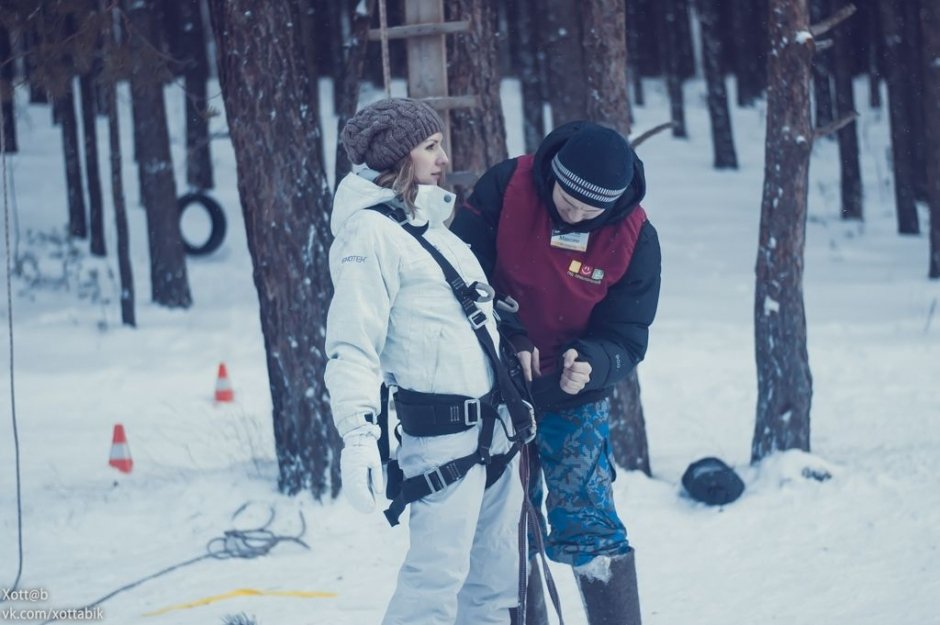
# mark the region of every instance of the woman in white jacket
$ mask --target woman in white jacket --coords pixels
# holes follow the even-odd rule
[[[454,195],[438,186],[448,160],[443,148],[443,122],[429,105],[410,99],[387,99],[368,106],[349,119],[342,137],[351,161],[367,167],[342,179],[334,199],[331,227],[335,240],[330,251],[330,269],[335,291],[328,315],[326,346],[329,359],[325,376],[336,426],[344,441],[341,463],[344,494],[356,510],[372,512],[382,488],[382,469],[377,443],[379,429],[373,416],[380,412],[380,383],[419,395],[476,398],[487,396],[496,381],[491,364],[436,260],[398,222],[370,208],[390,201],[405,207],[407,225],[427,227],[423,235],[455,268],[467,284],[486,281],[483,271],[468,247],[443,224],[453,209]],[[507,624],[515,621],[518,602],[518,521],[523,499],[516,455],[496,482],[487,488],[487,467],[477,463],[460,479],[446,486],[432,479],[434,492],[410,504],[410,547],[398,577],[398,583],[383,620],[383,625]],[[481,419],[458,432],[428,436],[412,436],[405,428],[397,459],[406,479],[426,474],[432,477],[439,466],[477,451]],[[491,452],[496,455],[509,449],[513,427],[504,406],[498,407],[503,426],[496,425]],[[490,302],[477,304],[486,316],[485,327],[496,346],[499,340]]]

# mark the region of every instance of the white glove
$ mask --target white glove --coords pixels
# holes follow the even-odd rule
[[[384,489],[382,467],[376,438],[373,432],[357,428],[344,435],[344,447],[341,454],[340,463],[343,491],[347,499],[357,511],[370,514],[376,507],[376,493],[382,493]]]

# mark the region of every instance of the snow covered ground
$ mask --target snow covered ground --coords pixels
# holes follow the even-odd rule
[[[748,467],[756,398],[752,321],[754,268],[763,171],[764,107],[733,111],[740,171],[713,171],[703,83],[686,85],[689,141],[659,135],[640,148],[650,184],[645,207],[659,231],[664,255],[662,300],[647,359],[640,371],[654,477],[621,472],[614,489],[637,552],[642,608],[645,623],[714,625],[775,623],[843,625],[940,623],[940,315],[940,284],[926,280],[927,238],[895,235],[886,112],[869,110],[859,83],[859,131],[865,189],[865,225],[845,224],[839,218],[838,152],[834,140],[817,142],[811,167],[805,291],[813,382],[812,455],[790,452]],[[2,604],[1,608],[65,608],[83,606],[128,583],[205,553],[206,543],[231,528],[255,529],[275,515],[269,529],[280,535],[295,535],[305,518],[307,550],[291,542],[278,544],[268,556],[249,560],[202,560],[120,594],[102,604],[107,624],[202,625],[242,611],[265,625],[357,625],[379,622],[408,542],[405,528],[389,529],[381,515],[360,516],[341,500],[324,503],[278,495],[264,352],[236,185],[234,158],[227,140],[213,142],[217,190],[230,222],[228,238],[217,254],[187,262],[195,305],[184,313],[150,305],[145,220],[137,201],[136,172],[128,158],[125,167],[140,328],[120,326],[116,260],[92,260],[80,242],[74,261],[60,259],[69,246],[48,239],[63,232],[66,210],[59,130],[51,126],[48,106],[28,106],[21,91],[17,107],[21,152],[11,158],[19,252],[36,258],[29,274],[46,284],[35,289],[14,281],[15,375],[22,469],[25,566],[21,587],[46,589],[46,602]],[[3,338],[0,385],[0,589],[16,575],[16,517],[7,343]],[[718,455],[738,468],[748,486],[741,500],[723,509],[706,508],[682,496],[679,479],[687,464],[705,455]],[[121,474],[107,465],[113,424],[124,423],[135,465],[132,475]],[[669,112],[660,84],[648,82],[648,106],[636,110],[638,131],[666,120]],[[167,91],[178,180],[183,180],[182,93],[174,86]],[[554,567],[568,624],[585,623],[570,570]],[[505,82],[510,154],[521,151],[520,105],[514,83]],[[229,407],[212,404],[217,363],[227,363],[238,401]],[[327,146],[336,138],[327,84],[322,96]],[[115,249],[108,175],[104,175],[110,250]],[[805,467],[828,471],[833,478],[822,482],[801,477]],[[131,155],[130,122],[124,109],[124,155]],[[106,151],[107,122],[99,120],[99,142]],[[260,594],[220,597],[237,589],[256,589]],[[204,226],[195,215],[185,226],[194,233]]]

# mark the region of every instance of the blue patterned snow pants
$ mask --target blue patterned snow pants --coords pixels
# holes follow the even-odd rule
[[[609,438],[609,400],[605,400],[555,412],[544,412],[539,419],[536,438],[538,454],[530,453],[531,472],[529,495],[536,509],[540,511],[539,522],[545,537],[545,521],[542,516],[543,480],[539,478],[541,469],[547,494],[548,523],[552,529],[546,540],[546,553],[552,560],[577,566],[590,562],[594,557],[622,555],[630,551],[626,530],[615,509],[612,493],[612,482],[615,476],[615,469],[611,458]],[[530,549],[534,549],[534,542],[530,536]]]

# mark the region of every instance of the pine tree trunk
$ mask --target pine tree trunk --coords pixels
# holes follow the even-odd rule
[[[184,66],[186,121],[187,167],[187,182],[190,187],[201,190],[212,189],[214,185],[210,146],[209,127],[209,120],[207,108],[209,67],[203,26],[199,0],[184,0],[179,6],[181,21],[181,50],[184,54],[183,62]]]
[[[761,15],[760,8],[755,0],[733,0],[733,18],[732,27],[734,31],[737,93],[737,102],[739,106],[744,107],[752,106],[761,95],[763,79],[761,75],[763,71],[759,61],[760,57],[759,50],[761,46],[759,31],[757,25],[760,20],[767,20],[767,15]]]
[[[588,86],[586,97],[586,119],[602,123],[615,129],[627,137],[631,132],[631,116],[626,78],[627,74],[626,23],[624,1],[605,0],[604,2],[585,2],[581,9],[582,29],[585,70]]]
[[[853,122],[838,131],[838,141],[840,158],[841,208],[842,219],[863,220],[863,202],[857,124]],[[852,55],[848,24],[844,23],[836,29],[833,36],[835,45],[832,51],[834,55],[836,110],[836,118],[840,119],[855,112],[855,105],[853,89]]]
[[[913,152],[914,186],[915,199],[922,201],[927,200],[927,177],[926,154],[928,147],[926,143],[924,107],[924,63],[920,15],[920,6],[923,0],[904,0],[902,18],[907,61],[904,66],[907,70],[910,90],[907,96],[909,110],[911,117],[912,131],[911,135]],[[931,3],[939,0],[926,0]]]
[[[677,0],[661,0],[659,9],[662,13],[662,31],[665,35],[661,40],[661,53],[666,65],[665,73],[667,89],[670,103],[671,120],[673,124],[672,133],[674,137],[684,138],[688,137],[685,121],[682,81],[678,51],[678,39],[677,24],[678,16],[676,8]]]
[[[627,470],[639,470],[651,477],[651,471],[643,410],[640,395],[640,388],[636,369],[625,380],[614,388],[610,396],[611,408],[610,436],[612,451],[616,463]],[[622,418],[626,414],[630,418]]]
[[[673,24],[675,31],[677,56],[678,60],[679,76],[684,81],[695,77],[696,73],[694,45],[692,34],[690,0],[671,0],[674,4],[674,10],[675,18]]]
[[[769,57],[765,165],[755,297],[755,339],[758,380],[758,396],[755,431],[752,447],[752,461],[756,462],[775,451],[795,448],[808,451],[810,447],[810,412],[812,389],[806,342],[806,323],[802,289],[807,204],[808,166],[813,137],[809,94],[813,40],[799,36],[809,31],[809,17],[803,0],[771,0],[769,29],[771,52]]]
[[[74,95],[71,80],[69,80],[63,93],[56,98],[54,106],[60,117],[66,177],[69,218],[69,235],[78,238],[87,238],[88,232],[79,150],[78,130],[74,104]]]
[[[103,205],[98,156],[96,124],[96,100],[95,87],[90,73],[84,73],[79,78],[85,158],[85,169],[89,201],[90,251],[94,256],[106,256]]]
[[[891,132],[891,145],[898,230],[900,234],[920,234],[919,221],[915,203],[914,147],[912,140],[913,126],[908,99],[911,92],[909,69],[906,65],[905,44],[903,37],[902,21],[895,4],[896,0],[878,0],[884,37],[886,75]]]
[[[537,8],[531,0],[512,0],[513,13],[510,17],[510,27],[514,35],[518,59],[518,69],[523,105],[523,128],[526,153],[534,153],[545,134],[545,126],[543,112],[543,101],[538,58],[538,43],[540,35],[536,27],[536,17],[532,11]]]
[[[152,299],[154,303],[170,308],[188,308],[192,303],[188,280],[178,212],[176,186],[170,151],[161,72],[155,71],[151,56],[156,40],[156,26],[153,0],[135,0],[128,11],[131,27],[129,35],[132,57],[131,93],[137,126],[137,145],[142,199],[146,211],[150,257]]]
[[[321,77],[328,76],[332,78],[333,86],[333,102],[334,110],[338,109],[340,102],[340,92],[337,86],[340,81],[344,65],[343,36],[343,27],[342,12],[345,8],[345,2],[334,0],[325,3],[325,14],[320,12],[318,18],[320,30],[316,37],[321,51],[319,56],[323,61],[318,69]]]
[[[44,85],[41,84],[36,72],[38,52],[40,48],[40,40],[39,29],[33,25],[23,30],[24,66],[25,77],[29,85],[29,104],[45,104],[49,103],[48,93]]]
[[[926,141],[928,148],[926,155],[927,169],[933,174],[928,177],[928,203],[930,218],[928,276],[933,279],[940,279],[940,175],[936,172],[940,172],[940,5],[936,2],[922,2],[920,22],[923,28],[924,44],[924,98]]]
[[[450,110],[451,157],[453,170],[469,172],[477,177],[490,167],[507,158],[505,125],[502,111],[500,93],[500,72],[495,30],[496,9],[494,0],[452,0],[445,5],[445,17],[450,21],[470,20],[471,28],[469,32],[456,34],[448,39],[448,92],[455,95],[478,94],[482,106],[478,108],[461,108]],[[461,198],[470,186],[456,189]]]
[[[335,89],[340,95],[337,111],[337,139],[335,163],[334,190],[339,183],[351,170],[351,164],[342,141],[342,131],[350,117],[354,115],[357,109],[359,93],[359,87],[363,72],[363,64],[366,57],[368,36],[372,15],[374,14],[375,0],[369,0],[364,3],[359,0],[347,0],[346,4],[352,15],[350,37],[345,47],[346,55],[342,72]]]
[[[545,27],[543,31],[545,55],[547,60],[548,100],[551,106],[553,127],[557,127],[567,122],[584,118],[586,114],[586,97],[589,87],[584,69],[585,63],[582,39],[581,11],[587,4],[583,5],[576,0],[549,0],[544,7]]]
[[[738,169],[737,159],[724,77],[721,67],[722,44],[717,0],[697,0],[697,10],[701,27],[702,51],[703,64],[707,87],[707,100],[711,125],[714,159],[714,168],[719,169]]]
[[[300,55],[299,60],[303,62],[303,70],[307,76],[309,86],[306,91],[309,98],[307,105],[312,110],[319,110],[319,80],[321,60],[317,58],[317,24],[322,20],[326,20],[326,10],[324,6],[314,0],[288,0],[296,17],[293,21],[294,26],[293,33],[300,46]],[[323,149],[322,140],[318,135],[317,139],[318,144],[315,149],[318,161],[322,162],[325,154]]]
[[[119,112],[116,91],[116,80],[112,78],[104,85],[108,102],[107,111],[109,135],[111,185],[117,243],[117,255],[121,293],[120,297],[122,321],[124,325],[136,327],[135,302],[135,292],[132,267],[130,260],[128,226],[122,175],[122,162],[120,138]],[[105,29],[104,41],[107,50],[112,53],[117,46],[109,24]]]
[[[869,108],[881,108],[881,95],[880,91],[881,75],[881,68],[880,61],[883,51],[883,40],[880,23],[879,9],[876,0],[862,5],[866,18],[866,31],[868,43],[868,54],[867,58],[869,79]]]
[[[829,60],[830,51],[824,51],[814,56],[812,69],[813,77],[813,91],[815,110],[815,124],[818,129],[831,123],[834,119],[834,112],[831,81],[832,65]],[[817,24],[832,15],[830,0],[810,0],[809,4],[811,24]]]
[[[626,37],[628,52],[628,70],[633,87],[634,101],[635,106],[644,106],[645,102],[640,59],[639,8],[640,0],[625,0],[626,8]]]
[[[218,69],[238,170],[238,183],[259,303],[273,405],[274,434],[280,471],[279,489],[291,495],[308,488],[316,499],[338,494],[341,485],[339,471],[340,441],[332,422],[323,376],[326,360],[323,341],[328,304],[332,293],[328,267],[330,193],[318,147],[321,143],[318,109],[310,107],[311,87],[297,30],[284,27],[285,16],[297,21],[299,8],[287,0],[260,4],[252,0],[209,0],[217,48]]]
[[[109,101],[108,89],[104,75],[104,57],[105,51],[102,37],[100,35],[96,38],[95,51],[92,61],[90,72],[93,88],[96,115],[100,117],[107,118]],[[99,2],[92,0],[94,7],[98,7]]]
[[[14,153],[18,151],[17,142],[13,93],[13,56],[9,33],[6,28],[0,25],[0,102],[2,102],[2,122],[4,126],[5,140],[4,149],[5,153]]]

